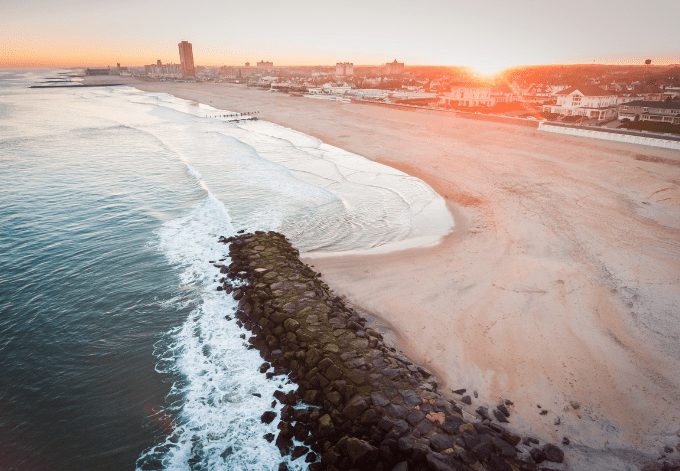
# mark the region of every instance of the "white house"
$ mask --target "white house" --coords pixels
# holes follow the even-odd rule
[[[448,92],[440,95],[439,100],[441,104],[457,107],[490,107],[494,105],[494,101],[491,95],[491,88],[484,86],[455,86]]]
[[[599,87],[591,85],[582,85],[580,86],[572,86],[560,91],[556,95],[556,104],[544,105],[542,111],[565,116],[581,116],[602,121],[613,119],[617,117],[617,106],[619,103],[619,97],[614,93],[605,90]]]
[[[323,93],[327,94],[340,95],[344,95],[351,91],[352,87],[346,84],[337,85],[333,83],[330,82],[323,84],[321,88]]]

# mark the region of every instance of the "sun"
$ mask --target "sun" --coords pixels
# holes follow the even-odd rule
[[[478,61],[469,65],[470,68],[478,75],[482,77],[492,77],[497,75],[501,72],[510,67],[510,64],[497,59],[491,58],[483,58]]]

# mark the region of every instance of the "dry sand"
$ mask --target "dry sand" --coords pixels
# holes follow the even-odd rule
[[[320,258],[311,260],[335,290],[390,325],[405,352],[438,373],[446,387],[480,391],[471,408],[503,398],[514,400],[512,427],[557,442],[568,435],[572,469],[615,469],[634,460],[630,448],[657,456],[663,445],[677,446],[680,425],[680,151],[544,133],[530,127],[463,118],[451,113],[310,100],[231,85],[163,83],[134,84],[144,90],[170,93],[232,111],[261,111],[261,118],[319,137],[329,143],[421,177],[446,198],[456,220],[456,230],[438,246],[373,256]],[[580,445],[606,453],[586,453]],[[581,406],[575,410],[569,401],[577,401]],[[538,405],[550,412],[540,416]]]

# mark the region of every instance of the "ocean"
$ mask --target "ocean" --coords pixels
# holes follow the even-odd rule
[[[227,261],[228,248],[217,240],[241,230],[278,230],[309,256],[380,252],[435,243],[454,226],[443,199],[421,180],[324,143],[315,138],[265,121],[228,122],[228,118],[213,118],[217,110],[202,104],[127,87],[29,89],[26,85],[61,79],[60,70],[7,71],[0,73],[0,470],[201,470],[278,469],[280,452],[262,436],[276,430],[277,420],[266,426],[260,420],[276,389],[296,388],[283,376],[268,379],[258,370],[262,361],[257,351],[246,348],[247,333],[228,317],[236,309],[233,299],[216,290],[218,271],[210,262]],[[306,467],[300,459],[288,463],[293,470]]]

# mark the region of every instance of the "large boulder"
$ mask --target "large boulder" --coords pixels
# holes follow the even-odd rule
[[[352,465],[359,463],[366,464],[375,461],[377,450],[378,449],[366,441],[353,437],[351,437],[346,440],[345,445],[347,455]]]

